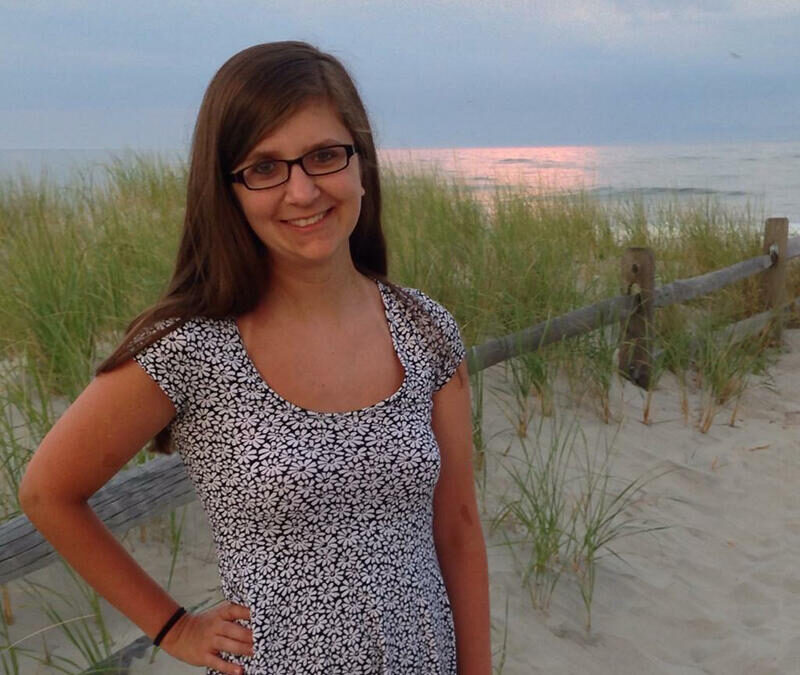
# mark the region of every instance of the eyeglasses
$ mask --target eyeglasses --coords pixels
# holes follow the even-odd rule
[[[350,159],[356,152],[354,145],[333,145],[313,150],[298,158],[287,160],[264,158],[230,175],[231,182],[241,183],[250,190],[258,190],[276,187],[288,181],[290,177],[291,167],[297,163],[309,177],[327,175],[341,171],[349,166]]]

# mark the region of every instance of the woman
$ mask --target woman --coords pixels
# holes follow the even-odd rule
[[[336,59],[302,42],[256,45],[232,57],[212,79],[199,112],[191,154],[185,222],[175,272],[164,297],[132,323],[121,345],[45,438],[29,465],[20,489],[20,501],[29,518],[83,577],[172,656],[213,673],[490,673],[488,573],[471,468],[471,417],[465,351],[456,323],[448,311],[419,290],[398,288],[387,280],[376,154],[365,109],[348,74]],[[153,436],[159,450],[178,449],[210,521],[218,555],[224,603],[198,615],[186,612],[130,558],[85,502]]]

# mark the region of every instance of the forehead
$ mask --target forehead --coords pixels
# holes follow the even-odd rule
[[[248,158],[254,155],[268,155],[276,158],[295,157],[317,147],[323,142],[348,144],[353,143],[353,138],[335,107],[329,101],[312,101],[301,106],[287,117],[284,121],[261,138],[248,154]]]

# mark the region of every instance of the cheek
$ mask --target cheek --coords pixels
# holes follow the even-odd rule
[[[354,201],[360,201],[365,192],[360,178],[357,174],[342,184],[340,189],[340,193],[343,199]]]
[[[357,175],[354,177],[343,177],[343,180],[332,181],[320,186],[322,194],[321,200],[334,200],[340,207],[349,211],[360,208],[360,203],[364,192]]]
[[[359,200],[365,194],[365,190],[363,186],[364,181],[361,173],[361,169],[357,162],[353,161],[348,169],[338,174],[334,174],[330,177],[337,177],[336,188],[341,199]]]
[[[237,195],[237,200],[242,211],[246,219],[251,226],[260,221],[270,216],[275,210],[274,200],[267,199],[269,196],[261,193],[249,191],[248,194],[241,195]]]

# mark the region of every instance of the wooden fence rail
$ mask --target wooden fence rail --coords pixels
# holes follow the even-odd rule
[[[137,468],[120,472],[88,501],[98,515],[112,531],[118,534],[157,515],[193,501],[196,495],[178,456],[156,458]],[[472,348],[468,352],[469,371],[473,373],[518,355],[564,339],[582,334],[629,316],[638,303],[635,295],[622,295],[590,305]],[[703,275],[670,283],[654,290],[653,303],[657,308],[688,301],[769,269],[780,259],[787,261],[800,255],[800,236],[787,240],[784,252],[775,246],[767,253]],[[56,554],[25,516],[21,515],[0,525],[0,585],[48,565],[56,559]],[[748,330],[767,321],[776,312],[772,310],[747,319],[731,327],[747,324]],[[793,301],[793,306],[800,306],[800,301]]]
[[[196,499],[196,494],[178,455],[157,458],[138,467],[120,472],[89,499],[89,503],[98,516],[113,533],[120,534],[160,513],[167,512]],[[32,525],[24,513],[0,525],[0,585],[46,566],[57,559],[57,555],[50,545]]]
[[[576,336],[618,321],[635,309],[636,299],[633,295],[620,295],[573,311],[472,348],[469,357],[470,372],[473,373],[519,355],[567,338]],[[674,281],[654,290],[654,307],[665,307],[673,304],[686,302],[767,270],[773,265],[773,256],[765,254],[701,275],[687,279]],[[785,256],[787,260],[800,256],[800,236],[789,240]]]

